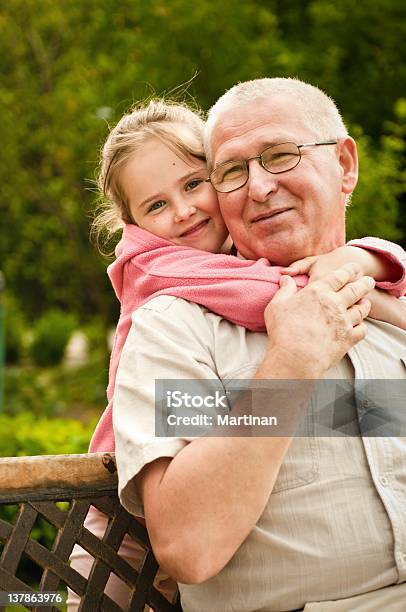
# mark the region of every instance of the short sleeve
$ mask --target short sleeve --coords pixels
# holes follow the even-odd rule
[[[155,432],[155,381],[170,379],[217,379],[210,349],[212,333],[202,307],[171,296],[161,296],[152,300],[132,314],[132,325],[123,349],[118,369],[113,402],[113,422],[116,446],[116,457],[119,480],[119,494],[123,506],[134,515],[143,516],[143,509],[137,495],[133,479],[145,465],[161,457],[173,457],[187,445],[191,439],[171,437],[156,437]]]

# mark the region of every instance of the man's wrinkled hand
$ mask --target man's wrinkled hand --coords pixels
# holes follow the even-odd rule
[[[278,346],[278,350],[290,364],[294,363],[300,376],[308,374],[309,377],[320,376],[347,353],[349,349],[365,337],[367,330],[364,320],[369,314],[371,303],[365,297],[374,288],[375,282],[371,277],[361,276],[360,268],[357,264],[349,263],[309,285],[298,293],[293,279],[288,276],[281,277],[281,288],[268,305],[264,314],[269,340],[269,351]]]

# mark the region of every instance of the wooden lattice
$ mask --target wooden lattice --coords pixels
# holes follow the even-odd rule
[[[178,597],[174,603],[169,602],[153,585],[158,569],[145,528],[121,506],[117,497],[117,483],[114,471],[114,456],[104,455],[36,457],[0,459],[0,506],[14,505],[19,507],[15,522],[0,518],[0,545],[3,549],[0,559],[0,591],[33,591],[33,587],[17,575],[22,558],[28,558],[38,567],[41,574],[40,584],[34,591],[61,591],[67,586],[81,597],[78,611],[91,612],[95,611],[118,612],[123,610],[143,612],[149,606],[157,612],[182,612]],[[146,552],[140,568],[136,569],[129,564],[117,552],[126,534],[135,539]],[[115,574],[131,589],[127,607],[121,608],[103,592],[111,573]],[[91,554],[95,561],[87,579],[69,566],[69,557],[76,543]],[[102,540],[82,526],[91,505],[108,517],[109,523]],[[32,538],[32,531],[39,517],[54,528],[56,535],[50,549]],[[29,609],[41,612],[58,611],[59,607],[36,606]],[[67,508],[59,507],[62,500]]]

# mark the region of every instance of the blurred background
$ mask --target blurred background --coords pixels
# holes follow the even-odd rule
[[[323,88],[336,100],[360,148],[361,178],[348,215],[349,237],[376,235],[406,244],[406,173],[405,169],[406,99],[406,6],[403,0],[312,0],[198,0],[120,0],[7,0],[0,9],[0,123],[1,145],[0,176],[0,268],[2,272],[1,315],[0,368],[0,455],[13,455],[85,452],[95,421],[104,409],[108,362],[108,334],[118,317],[118,305],[105,273],[108,263],[89,242],[89,224],[95,204],[94,184],[99,150],[109,129],[133,103],[151,95],[179,93],[178,86],[192,80],[184,96],[206,109],[228,88],[238,81],[266,76],[297,76]]]

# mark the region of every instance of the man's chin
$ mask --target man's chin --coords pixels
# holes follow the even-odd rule
[[[263,258],[267,259],[274,265],[286,267],[301,257],[292,258],[292,251],[286,253],[284,249],[275,248],[275,244],[272,245],[268,244],[262,245],[258,243],[250,248],[244,246],[240,248],[236,245],[238,255],[249,260],[257,260]]]
[[[290,265],[294,261],[306,256],[306,254],[300,255],[300,252],[306,253],[306,243],[302,244],[299,236],[293,237],[291,232],[281,233],[270,236],[261,236],[253,232],[249,241],[240,244],[235,240],[235,245],[239,254],[246,259],[257,260],[261,258],[267,258],[272,264],[285,267]]]

